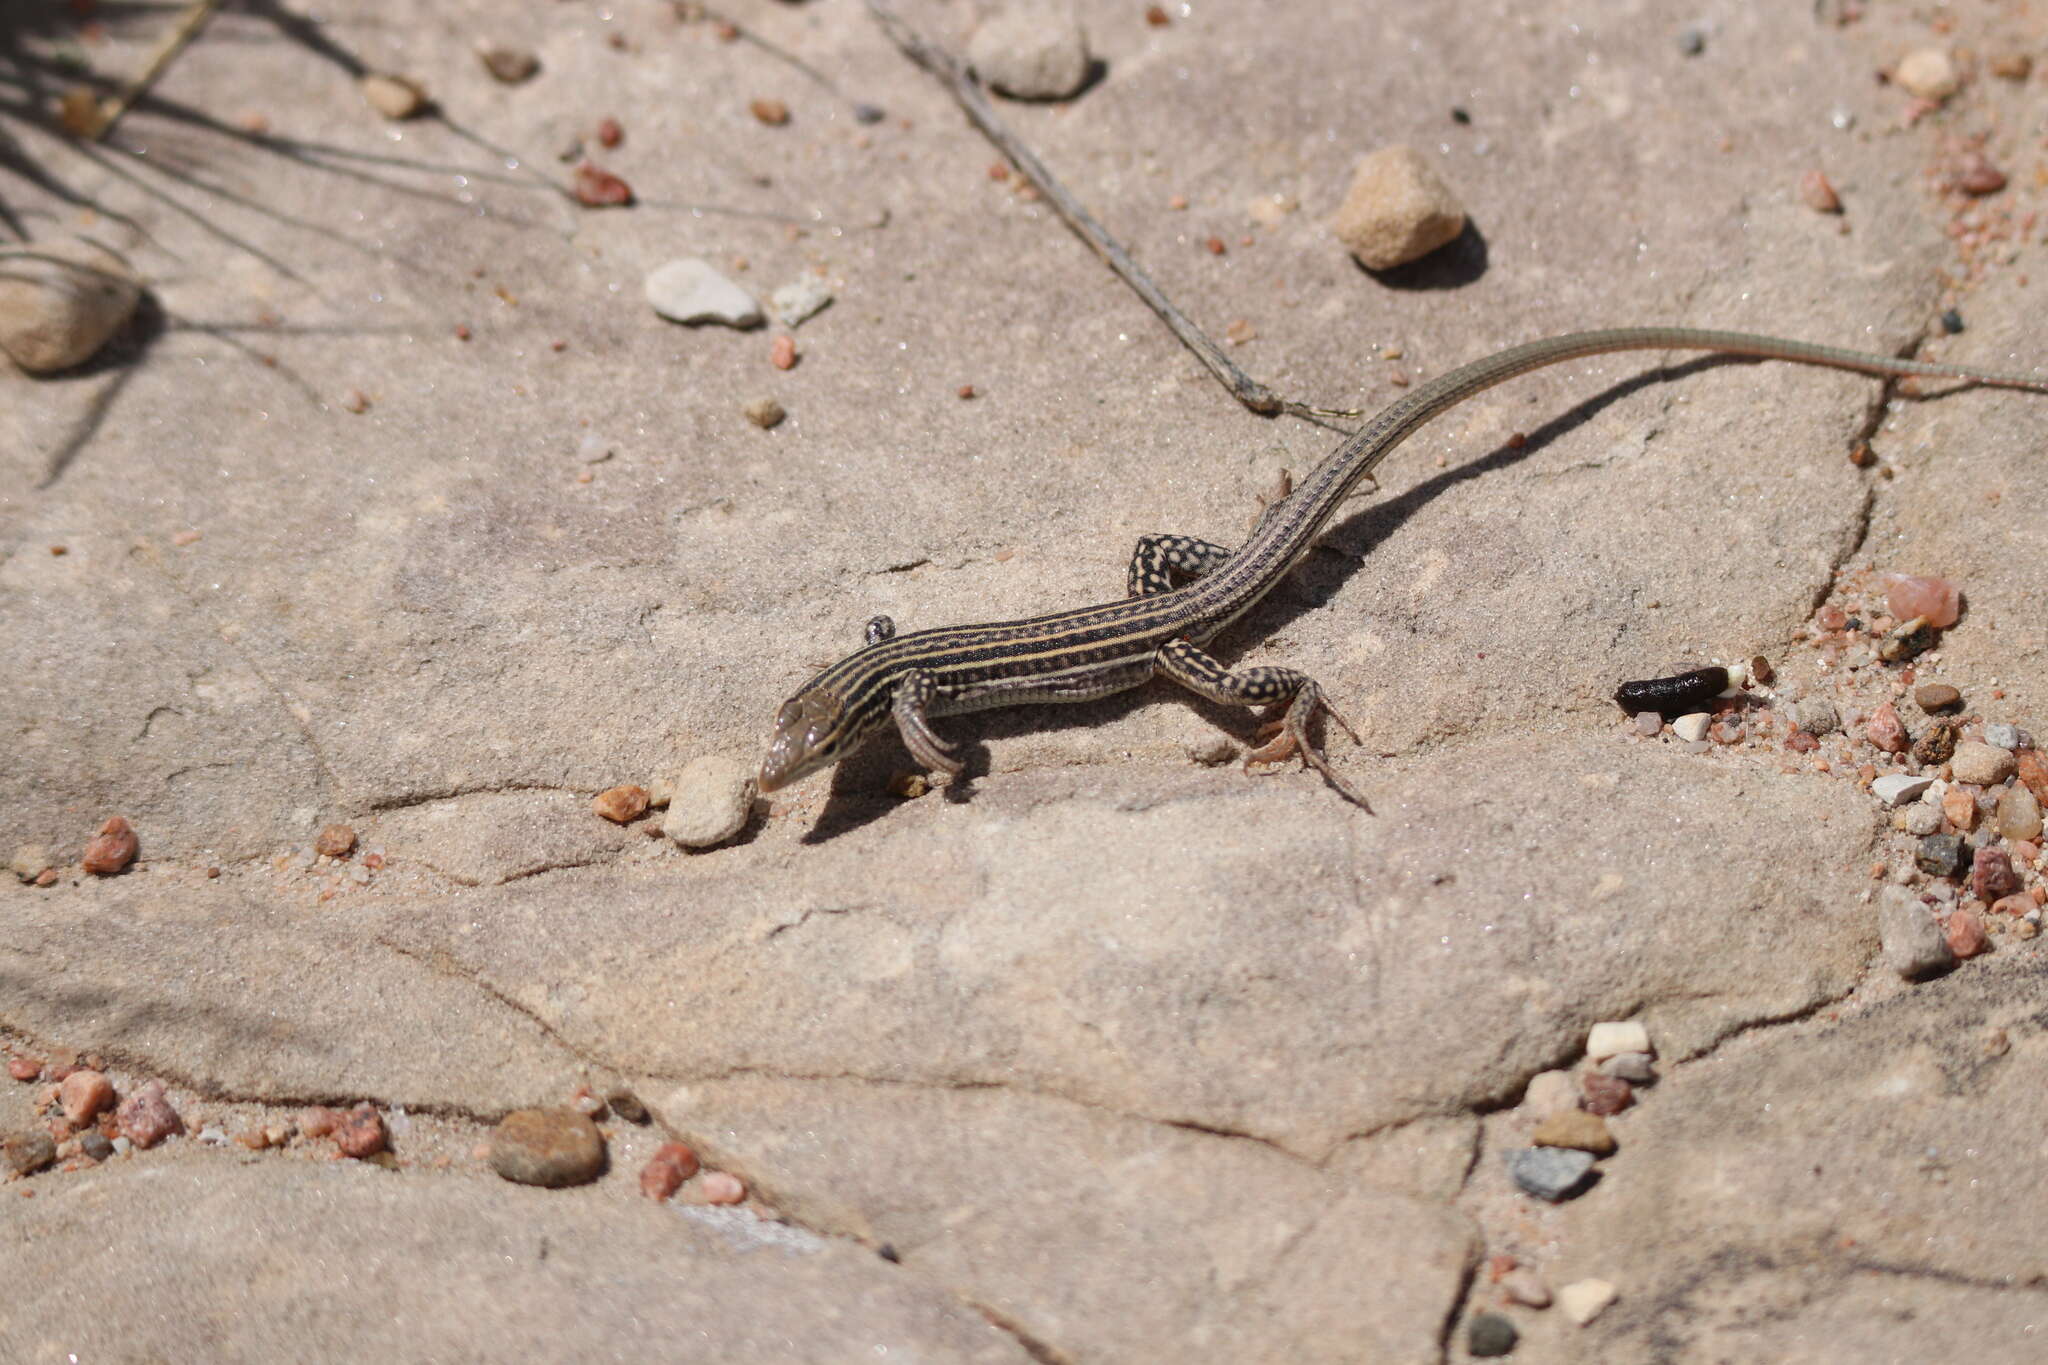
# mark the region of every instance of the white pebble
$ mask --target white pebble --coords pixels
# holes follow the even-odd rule
[[[670,839],[687,848],[708,848],[730,839],[745,826],[756,792],[755,768],[751,763],[730,755],[710,754],[693,759],[676,779],[662,829]]]
[[[140,285],[119,255],[83,239],[54,238],[0,253],[0,345],[21,368],[34,374],[57,371],[82,363],[102,347],[130,318],[140,297]]]
[[[1336,236],[1367,269],[1381,271],[1411,262],[1457,238],[1464,230],[1467,215],[1454,194],[1429,163],[1412,148],[1398,144],[1374,151],[1359,163],[1344,201],[1331,225]]]
[[[610,459],[616,452],[614,444],[604,435],[594,432],[587,432],[579,439],[576,453],[579,460],[586,464],[594,464]]]
[[[1087,80],[1091,63],[1085,33],[1073,12],[1058,4],[1022,3],[1003,10],[983,22],[971,37],[968,49],[969,62],[983,81],[1002,93],[1019,99],[1062,100],[1078,93]]]
[[[1568,1318],[1582,1326],[1590,1322],[1615,1301],[1618,1296],[1616,1286],[1604,1280],[1589,1278],[1562,1287],[1557,1294],[1557,1303]]]
[[[794,328],[832,303],[834,298],[832,291],[821,281],[814,277],[805,276],[775,289],[770,296],[770,309],[784,325]]]
[[[1651,1048],[1646,1028],[1639,1020],[1596,1022],[1589,1031],[1586,1046],[1587,1057],[1596,1063],[1622,1053],[1651,1053]]]
[[[1676,718],[1672,724],[1673,730],[1680,740],[1690,743],[1701,741],[1705,736],[1713,718],[1708,713],[1693,713]]]
[[[1514,1270],[1503,1276],[1499,1283],[1501,1291],[1511,1301],[1535,1309],[1547,1308],[1552,1302],[1551,1292],[1537,1273],[1525,1266]]]
[[[700,258],[683,258],[668,262],[647,275],[644,286],[645,298],[659,315],[683,323],[715,322],[741,329],[758,326],[765,320],[755,297]]]
[[[1894,73],[1894,79],[1910,93],[1924,99],[1943,101],[1960,89],[1960,79],[1953,61],[1946,51],[1936,48],[1924,48],[1910,53],[1900,61]]]
[[[1930,787],[1933,779],[1929,777],[1897,773],[1890,773],[1877,778],[1871,783],[1870,791],[1886,808],[1894,808],[1917,798]]]

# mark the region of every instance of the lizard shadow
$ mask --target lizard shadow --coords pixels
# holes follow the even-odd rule
[[[1334,522],[1318,539],[1366,548],[1338,551],[1345,563],[1334,575],[1321,576],[1312,592],[1286,581],[1208,648],[1225,665],[1302,616],[1323,607],[1352,576],[1363,569],[1369,548],[1385,540],[1427,505],[1462,484],[1518,465],[1618,402],[1645,389],[1720,367],[1766,363],[1754,357],[1708,353],[1675,365],[1657,366],[1608,386],[1533,430],[1518,444],[1508,444],[1421,481],[1405,491]],[[967,771],[942,789],[949,803],[971,800],[975,779],[988,773],[988,741],[1119,719],[1140,708],[1165,702],[1188,705],[1226,734],[1242,738],[1247,710],[1207,701],[1169,685],[1140,687],[1096,701],[1071,705],[1039,705],[976,713],[940,722],[948,737],[960,743]],[[873,795],[890,774],[918,766],[892,733],[838,764],[826,808],[801,842],[823,842],[863,826],[900,804],[899,798]],[[973,729],[954,728],[963,721]]]

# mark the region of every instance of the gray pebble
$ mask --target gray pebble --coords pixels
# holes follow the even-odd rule
[[[770,309],[784,325],[794,328],[832,303],[834,296],[830,288],[814,276],[805,276],[775,289],[770,296]]]
[[[1965,855],[1965,841],[1959,836],[1952,834],[1934,834],[1922,837],[1916,849],[1916,865],[1932,876],[1943,877],[1959,876],[1968,865]]]
[[[705,754],[691,761],[676,780],[663,828],[668,837],[686,848],[708,848],[724,842],[739,833],[749,817],[756,792],[755,768],[751,762],[723,754]]]
[[[1984,728],[1984,739],[1987,744],[2010,751],[2020,748],[2020,733],[2015,725],[2008,723],[1987,723]]]
[[[53,238],[0,252],[0,345],[21,368],[32,373],[54,372],[80,364],[99,350],[132,316],[140,297],[140,285],[124,261],[112,251],[83,239]]]
[[[854,105],[853,116],[858,124],[869,126],[882,122],[887,116],[886,110],[875,104],[863,102]]]
[[[1680,53],[1686,57],[1698,56],[1704,51],[1706,44],[1706,34],[1699,26],[1688,26],[1679,32],[1677,42]]]
[[[111,1147],[114,1154],[124,1156],[132,1150],[132,1140],[125,1136],[118,1136],[111,1140]]]
[[[201,1129],[196,1138],[199,1143],[210,1145],[224,1145],[228,1140],[228,1136],[224,1130],[217,1126],[207,1125]]]
[[[1646,737],[1654,737],[1661,732],[1663,725],[1663,717],[1656,711],[1645,711],[1635,714],[1634,723],[1638,731]]]
[[[684,258],[668,262],[647,275],[644,285],[645,298],[658,314],[673,321],[691,324],[713,322],[743,329],[761,325],[765,317],[753,296],[700,258]]]
[[[1489,1312],[1475,1314],[1469,1321],[1467,1329],[1467,1349],[1473,1357],[1483,1358],[1505,1356],[1513,1351],[1520,1335],[1511,1320],[1500,1314]]]
[[[114,1147],[112,1142],[96,1130],[88,1129],[80,1138],[81,1149],[84,1155],[96,1162],[104,1161],[114,1155]]]
[[[1055,100],[1077,95],[1088,77],[1091,61],[1084,31],[1073,12],[1058,4],[1020,3],[989,17],[975,32],[968,46],[968,60],[982,80],[1003,94],[1022,99]]]
[[[1634,1084],[1648,1084],[1655,1081],[1656,1073],[1651,1055],[1644,1052],[1622,1052],[1609,1057],[1599,1063],[1598,1069],[1602,1074],[1626,1080]]]
[[[1837,709],[1830,700],[1820,697],[1809,697],[1800,701],[1795,709],[1795,721],[1799,729],[1809,734],[1817,736],[1833,733],[1840,728],[1841,722]]]
[[[1903,814],[1905,832],[1916,837],[1923,837],[1937,833],[1940,829],[1944,818],[1941,809],[1923,802],[1913,802]]]
[[[1591,1153],[1573,1149],[1546,1147],[1530,1147],[1513,1150],[1505,1154],[1510,1176],[1518,1187],[1528,1194],[1552,1202],[1564,1200],[1580,1190],[1596,1161]]]
[[[1888,886],[1879,894],[1879,929],[1883,955],[1887,966],[1906,980],[1920,979],[1949,969],[1956,962],[1942,930],[1926,907],[1913,895],[1901,887]]]

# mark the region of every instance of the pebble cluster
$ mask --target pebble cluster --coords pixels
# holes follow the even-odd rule
[[[1855,783],[1889,819],[1892,855],[1871,867],[1885,964],[1904,978],[1921,979],[1990,950],[1998,937],[2026,941],[2039,934],[2048,887],[2043,857],[2043,803],[2048,801],[2048,758],[2030,732],[1993,709],[2005,693],[1993,680],[1967,693],[1952,680],[1928,675],[1939,663],[1939,635],[1960,620],[1962,589],[1948,580],[1864,571],[1845,576],[1834,599],[1817,610],[1805,637],[1817,683],[1802,694],[1772,691],[1749,675],[1749,690],[1731,689],[1705,709],[1669,721],[1649,711],[1632,716],[1628,732],[1643,742],[1666,734],[1691,752],[1776,757],[1781,772],[1811,772]]]

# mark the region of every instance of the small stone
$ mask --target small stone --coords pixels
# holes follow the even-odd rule
[[[650,1116],[645,1105],[630,1089],[615,1088],[606,1095],[606,1102],[614,1114],[624,1121],[638,1125],[647,1123]]]
[[[53,1163],[56,1158],[56,1143],[48,1133],[34,1130],[25,1130],[0,1136],[0,1154],[9,1169],[20,1175],[29,1175]]]
[[[126,1136],[117,1136],[112,1139],[110,1144],[115,1155],[127,1156],[134,1146],[133,1142]]]
[[[1995,902],[2021,890],[2021,880],[2006,850],[1986,846],[1977,848],[1972,856],[1969,880],[1971,894],[1986,902]]]
[[[1655,711],[1642,711],[1634,717],[1635,728],[1646,737],[1654,737],[1661,733],[1663,726],[1663,717]]]
[[[624,179],[586,159],[577,165],[572,172],[572,193],[577,202],[586,207],[623,207],[634,203],[634,194],[629,184]]]
[[[362,390],[352,388],[345,393],[340,401],[340,407],[353,414],[361,414],[370,407],[370,399]]]
[[[1625,1079],[1591,1071],[1580,1076],[1579,1081],[1582,1094],[1581,1105],[1589,1113],[1602,1116],[1610,1116],[1626,1109],[1633,1101],[1633,1088]]]
[[[1558,1112],[1577,1108],[1578,1101],[1578,1083],[1572,1072],[1565,1070],[1551,1070],[1533,1077],[1526,1088],[1521,1107],[1539,1120],[1545,1119]]]
[[[754,297],[700,258],[685,258],[670,261],[649,274],[644,285],[645,298],[658,314],[673,321],[689,324],[713,322],[742,329],[759,326],[765,319]]]
[[[1705,50],[1707,39],[1705,31],[1697,25],[1689,25],[1679,30],[1675,41],[1681,56],[1694,57],[1701,55]]]
[[[1618,1292],[1613,1284],[1604,1280],[1588,1278],[1564,1286],[1558,1291],[1557,1300],[1561,1311],[1576,1324],[1584,1326],[1617,1300]]]
[[[1888,662],[1899,662],[1916,657],[1934,646],[1938,635],[1925,616],[1917,616],[1901,623],[1885,634],[1877,646],[1877,657]]]
[[[495,80],[508,85],[520,84],[532,78],[540,67],[538,56],[529,50],[495,45],[486,43],[478,46],[478,57],[487,71]]]
[[[1237,756],[1237,746],[1226,736],[1210,732],[1191,739],[1184,745],[1184,750],[1193,762],[1206,767],[1217,767],[1229,762]]]
[[[1805,172],[1799,183],[1799,196],[1804,205],[1815,212],[1826,214],[1838,214],[1842,212],[1842,205],[1838,195],[1825,173],[1815,168]]]
[[[1968,909],[1959,908],[1951,914],[1946,930],[1944,941],[1957,959],[1967,959],[1982,953],[1988,945],[1985,923],[1979,915]]]
[[[324,827],[316,837],[314,846],[317,853],[333,858],[347,857],[356,847],[357,836],[352,827],[337,823]]]
[[[1990,912],[2014,917],[2023,917],[2036,908],[2030,895],[2015,893],[1998,899],[1989,906]]]
[[[123,258],[106,248],[80,238],[54,237],[0,251],[0,347],[24,370],[35,374],[52,373],[78,365],[90,358],[129,321],[140,299],[141,285]]]
[[[1916,980],[1945,971],[1954,965],[1954,956],[1941,929],[1925,905],[1900,886],[1888,886],[1880,893],[1879,930],[1885,964],[1903,979]]]
[[[786,411],[780,403],[771,397],[764,397],[748,403],[742,409],[743,414],[750,422],[763,429],[772,429],[786,419]]]
[[[301,1112],[296,1121],[297,1130],[306,1138],[319,1138],[329,1136],[340,1126],[345,1118],[341,1112],[326,1106],[313,1106]]]
[[[1927,625],[1939,630],[1953,626],[1960,615],[1960,587],[1951,581],[1936,577],[1887,573],[1882,578],[1886,591],[1887,606],[1892,616],[1903,623],[1924,616]]]
[[[1954,178],[1955,187],[1966,194],[1981,196],[1997,192],[2007,185],[2007,176],[1980,154],[1973,154],[1964,158]]]
[[[228,1140],[226,1132],[217,1125],[208,1125],[203,1127],[195,1137],[195,1141],[208,1146],[218,1146],[225,1145]]]
[[[366,1102],[358,1105],[344,1116],[333,1134],[339,1150],[346,1156],[359,1159],[385,1151],[388,1138],[384,1120],[373,1105]]]
[[[1247,206],[1248,216],[1258,225],[1271,228],[1275,226],[1300,208],[1299,200],[1291,195],[1275,193],[1255,197]]]
[[[1646,1028],[1639,1020],[1596,1022],[1589,1031],[1586,1046],[1586,1054],[1594,1063],[1623,1052],[1648,1053],[1652,1052]]]
[[[1841,724],[1838,710],[1830,700],[1820,697],[1808,697],[1800,701],[1795,708],[1795,723],[1800,730],[1815,736],[1825,735],[1839,730]]]
[[[1467,1348],[1470,1355],[1476,1358],[1498,1357],[1510,1354],[1518,1342],[1519,1334],[1513,1323],[1503,1315],[1490,1312],[1481,1312],[1472,1316],[1467,1325]]]
[[[1995,817],[1996,828],[2001,837],[2010,841],[2031,841],[2041,834],[2044,824],[2042,810],[2038,799],[2023,785],[2015,784],[2006,788],[1999,797]]]
[[[360,79],[359,88],[367,102],[385,118],[397,121],[413,118],[425,110],[428,102],[425,92],[419,84],[404,77],[383,73],[370,73]]]
[[[117,815],[107,819],[87,846],[82,859],[84,871],[97,876],[112,876],[124,871],[132,862],[138,853],[138,841],[134,830],[124,818]]]
[[[1992,74],[2003,79],[2021,82],[2027,80],[2032,71],[2032,55],[2022,52],[2002,52],[1991,57],[1989,67]]]
[[[552,1188],[589,1183],[603,1171],[606,1153],[602,1134],[591,1119],[569,1108],[521,1109],[508,1114],[492,1132],[489,1161],[494,1171],[508,1181]]]
[[[742,1202],[746,1196],[746,1187],[739,1177],[723,1171],[706,1171],[699,1182],[696,1193],[696,1202],[712,1205],[730,1205]]]
[[[1959,836],[1951,834],[1934,834],[1920,839],[1916,849],[1916,865],[1932,876],[1944,877],[1960,876],[1968,861],[1964,840]]]
[[[1946,51],[1936,48],[1923,48],[1909,53],[1900,61],[1893,74],[1894,80],[1913,96],[1939,103],[1954,95],[1960,87],[1960,77],[1953,61]]]
[[[1933,777],[1900,773],[1889,773],[1875,779],[1871,784],[1870,791],[1886,808],[1895,808],[1920,797],[1932,785]]]
[[[617,118],[607,116],[600,119],[595,130],[595,137],[601,147],[612,150],[622,144],[624,134],[623,127]]]
[[[1961,692],[1951,685],[1940,683],[1930,683],[1919,686],[1914,693],[1915,701],[1922,710],[1930,714],[1955,708],[1961,701]]]
[[[1697,742],[1703,739],[1713,719],[1709,713],[1693,713],[1678,717],[1672,723],[1673,732],[1682,741],[1689,743]]]
[[[185,1131],[180,1117],[165,1097],[163,1083],[152,1080],[119,1104],[116,1110],[116,1121],[120,1132],[137,1147],[147,1150],[165,1138]]]
[[[1597,1156],[1606,1156],[1615,1152],[1617,1144],[1601,1116],[1573,1108],[1555,1113],[1535,1128],[1530,1140],[1534,1146],[1570,1149],[1589,1152]]]
[[[97,1130],[89,1130],[80,1136],[80,1146],[82,1154],[96,1162],[106,1161],[114,1154],[114,1143]]]
[[[613,787],[600,793],[591,800],[590,807],[595,814],[616,824],[625,824],[640,817],[650,807],[649,793],[641,786],[628,784]]]
[[[729,840],[743,829],[751,812],[756,790],[754,765],[730,755],[708,753],[691,761],[677,778],[671,804],[665,818],[664,832],[678,844],[688,848],[708,848]]]
[[[1942,809],[1923,802],[1914,802],[1895,818],[1896,827],[1915,837],[1923,837],[1941,832],[1944,817]]]
[[[1559,1202],[1571,1196],[1583,1186],[1596,1160],[1590,1153],[1573,1149],[1550,1147],[1517,1148],[1505,1154],[1510,1175],[1515,1184],[1527,1194],[1552,1202]]]
[[[1981,786],[1994,786],[2015,775],[2017,764],[2013,750],[1978,741],[1966,740],[1957,744],[1950,762],[1955,781]]]
[[[17,1056],[9,1058],[8,1073],[13,1080],[24,1082],[31,1082],[40,1078],[43,1068],[42,1062],[32,1057]]]
[[[980,24],[968,45],[968,60],[981,79],[999,92],[1017,99],[1057,100],[1078,94],[1088,77],[1092,63],[1084,31],[1075,14],[1059,5],[1022,3],[1002,10]]]
[[[790,121],[790,112],[786,103],[777,99],[756,99],[750,102],[750,111],[756,120],[765,125],[772,126],[782,126]]]
[[[80,1069],[64,1077],[59,1086],[59,1098],[65,1119],[75,1127],[83,1127],[115,1104],[115,1092],[111,1080],[96,1070]]]
[[[1937,767],[1950,760],[1961,732],[1961,722],[1953,717],[1937,719],[1913,745],[1913,755],[1924,767]]]
[[[1968,832],[1975,827],[1978,812],[1975,794],[1972,790],[1961,786],[1953,786],[1943,793],[1940,803],[1941,814],[1958,830]],[[1923,834],[1934,833],[1935,829],[1918,831]]]
[[[685,1176],[675,1164],[662,1160],[658,1153],[655,1158],[644,1164],[639,1176],[639,1186],[643,1196],[657,1202],[669,1199],[683,1182]]]
[[[1646,1052],[1623,1052],[1611,1056],[1599,1063],[1598,1070],[1604,1075],[1620,1078],[1634,1085],[1647,1085],[1657,1080],[1652,1056]]]
[[[1887,701],[1875,709],[1865,727],[1865,736],[1873,746],[1886,752],[1897,753],[1905,751],[1908,746],[1908,735],[1893,705]]]
[[[2039,800],[2048,801],[2048,759],[2037,749],[2028,746],[2015,753],[2015,777]]]
[[[2015,725],[2005,722],[1992,722],[1986,724],[1983,729],[1984,742],[1994,747],[2012,751],[2021,748],[2021,733]]]
[[[1748,664],[1748,677],[1759,686],[1768,686],[1775,681],[1775,669],[1764,655],[1756,655],[1751,658]]]
[[[253,1126],[237,1132],[234,1136],[234,1142],[250,1151],[263,1151],[271,1146],[267,1128]]]
[[[1412,148],[1396,144],[1371,153],[1359,163],[1346,196],[1332,224],[1336,236],[1368,270],[1384,271],[1411,262],[1458,238],[1467,223],[1461,203],[1426,160]]]
[[[771,346],[770,362],[775,368],[785,371],[794,368],[798,360],[797,348],[793,337],[784,334],[776,336]]]
[[[1526,1267],[1521,1267],[1507,1273],[1499,1280],[1499,1288],[1509,1301],[1535,1309],[1547,1308],[1552,1301],[1552,1296],[1547,1286],[1536,1272]]]
[[[793,328],[821,311],[833,302],[834,295],[830,288],[814,276],[802,276],[796,280],[778,287],[770,294],[770,312],[786,326]]]
[[[26,845],[17,850],[10,863],[10,868],[21,882],[33,884],[43,872],[55,866],[55,861],[49,854],[46,848],[40,845]]]

